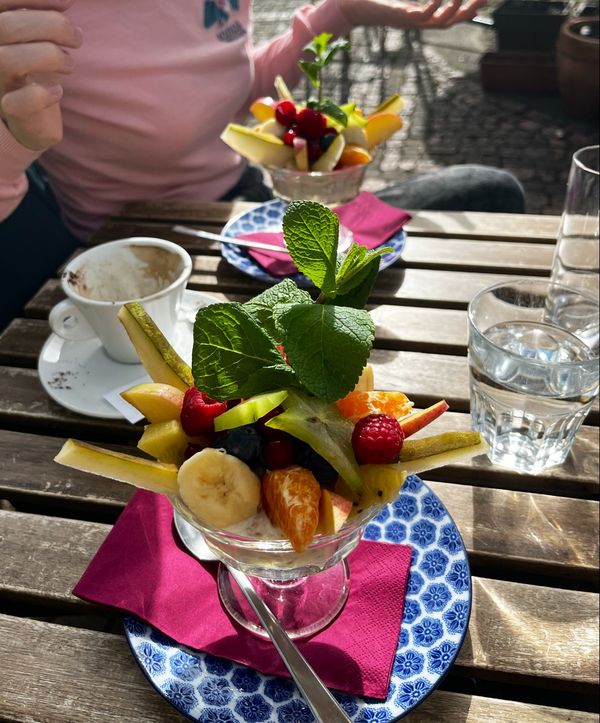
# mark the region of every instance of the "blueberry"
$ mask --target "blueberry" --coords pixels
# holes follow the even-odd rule
[[[260,434],[254,425],[246,425],[229,430],[225,433],[217,438],[214,445],[224,448],[228,454],[235,456],[248,464],[252,463],[260,457],[263,447],[263,441]]]
[[[310,447],[307,445],[301,449],[299,464],[304,467],[310,470],[318,481],[324,483],[333,481],[337,479],[338,474],[331,464]]]

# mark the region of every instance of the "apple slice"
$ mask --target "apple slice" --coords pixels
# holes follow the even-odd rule
[[[220,136],[222,140],[234,150],[249,160],[260,164],[278,166],[284,166],[292,158],[293,152],[291,147],[284,144],[282,140],[268,133],[262,133],[238,124],[229,123]]]
[[[296,169],[302,172],[307,172],[309,167],[307,142],[305,138],[299,137],[295,137],[293,140],[293,152]]]
[[[214,419],[214,430],[218,432],[254,423],[277,407],[287,398],[288,393],[285,389],[279,391],[262,393],[249,398],[224,412]]]
[[[178,470],[177,466],[140,458],[126,454],[104,449],[68,438],[54,460],[58,463],[69,467],[126,483],[155,492],[168,495],[177,494],[178,490],[177,478]]]
[[[331,143],[327,149],[312,165],[311,170],[315,172],[329,172],[333,170],[339,161],[347,141],[342,134],[338,134]]]
[[[177,465],[181,465],[189,440],[183,429],[179,419],[173,419],[167,421],[151,423],[145,427],[144,431],[137,444],[138,448],[161,462]]]
[[[166,421],[179,418],[183,402],[184,392],[177,387],[162,383],[153,382],[139,384],[121,393],[122,398],[137,409],[151,423]]]
[[[374,375],[373,368],[370,364],[366,364],[363,370],[353,391],[362,391],[366,392],[374,390]]]
[[[252,102],[249,108],[250,113],[260,122],[262,122],[275,117],[275,101],[270,97],[261,97]]]
[[[369,150],[375,146],[385,141],[403,126],[403,121],[399,116],[393,113],[385,112],[381,112],[368,117],[365,129],[367,140],[367,149]]]
[[[327,535],[331,535],[337,533],[342,527],[352,511],[352,501],[340,495],[323,488],[322,487],[319,505],[319,521],[317,527],[317,532]]]
[[[423,410],[419,411],[399,420],[399,424],[404,434],[405,439],[418,431],[432,422],[450,408],[444,399]]]
[[[287,129],[286,127],[281,124],[273,117],[268,119],[252,129],[256,133],[267,134],[272,135],[280,139],[282,138]]]
[[[183,391],[195,384],[190,367],[183,361],[139,302],[128,302],[120,309],[118,316],[137,352],[141,362],[153,381],[173,386]]]

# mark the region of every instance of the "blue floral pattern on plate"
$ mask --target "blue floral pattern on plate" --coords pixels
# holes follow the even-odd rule
[[[222,230],[222,235],[232,238],[245,234],[259,232],[272,232],[281,231],[283,217],[288,204],[278,199],[274,199],[240,214],[228,222]],[[232,265],[241,271],[268,284],[278,283],[283,278],[271,275],[250,256],[245,248],[224,243],[221,246],[222,256]],[[391,247],[392,251],[381,256],[380,269],[385,269],[396,261],[400,256],[406,242],[406,233],[402,229],[382,245]],[[307,287],[313,284],[303,275],[298,273],[290,276],[299,286]]]
[[[334,692],[351,720],[360,723],[392,721],[407,714],[435,689],[452,664],[464,640],[471,610],[471,579],[467,555],[459,532],[442,502],[417,476],[408,477],[399,498],[385,508],[365,527],[364,538],[396,544],[412,544],[413,552],[402,624],[387,701],[382,701]],[[134,617],[128,615],[124,620],[125,633],[135,659],[154,687],[187,718],[198,723],[312,723],[314,718],[293,683],[288,679],[264,675],[239,664],[186,648]]]

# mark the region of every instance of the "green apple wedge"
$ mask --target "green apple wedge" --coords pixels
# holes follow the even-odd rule
[[[137,352],[142,364],[154,382],[170,385],[184,391],[195,384],[189,365],[183,361],[157,326],[140,302],[128,302],[120,309],[118,316]]]
[[[82,471],[98,475],[169,496],[178,493],[178,485],[177,481],[178,469],[176,465],[157,462],[110,450],[103,449],[90,444],[74,440],[69,438],[53,460],[58,463]]]

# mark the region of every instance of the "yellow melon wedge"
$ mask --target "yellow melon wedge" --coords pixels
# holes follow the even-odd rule
[[[120,309],[118,316],[137,352],[142,364],[154,382],[171,385],[183,391],[195,384],[190,367],[183,361],[139,302],[129,302]]]
[[[474,457],[486,453],[489,447],[485,440],[478,435],[479,441],[473,444],[421,457],[415,458],[409,461],[401,461],[397,463],[398,468],[408,475],[413,474],[420,474],[423,472],[452,464],[465,462]]]
[[[158,493],[169,495],[177,494],[178,489],[177,480],[178,469],[176,465],[147,460],[130,455],[105,449],[71,439],[68,439],[54,459],[58,463],[75,469],[122,482]]]
[[[369,150],[375,146],[387,140],[389,137],[402,128],[403,122],[401,118],[394,113],[382,112],[370,116],[365,127],[365,132],[367,140],[367,149]]]
[[[293,153],[291,146],[285,145],[282,140],[273,135],[265,133],[237,124],[229,123],[220,137],[223,141],[238,153],[254,163],[275,166],[284,166],[291,160]]]
[[[278,96],[280,100],[293,100],[293,96],[286,83],[281,75],[276,75],[274,81],[274,86]]]
[[[404,101],[399,94],[394,94],[386,99],[370,113],[368,114],[367,118],[376,114],[383,112],[387,112],[397,114],[399,114],[404,106]]]
[[[338,134],[324,153],[311,165],[311,171],[318,172],[329,172],[333,170],[339,161],[346,144],[344,136],[340,134]]]

